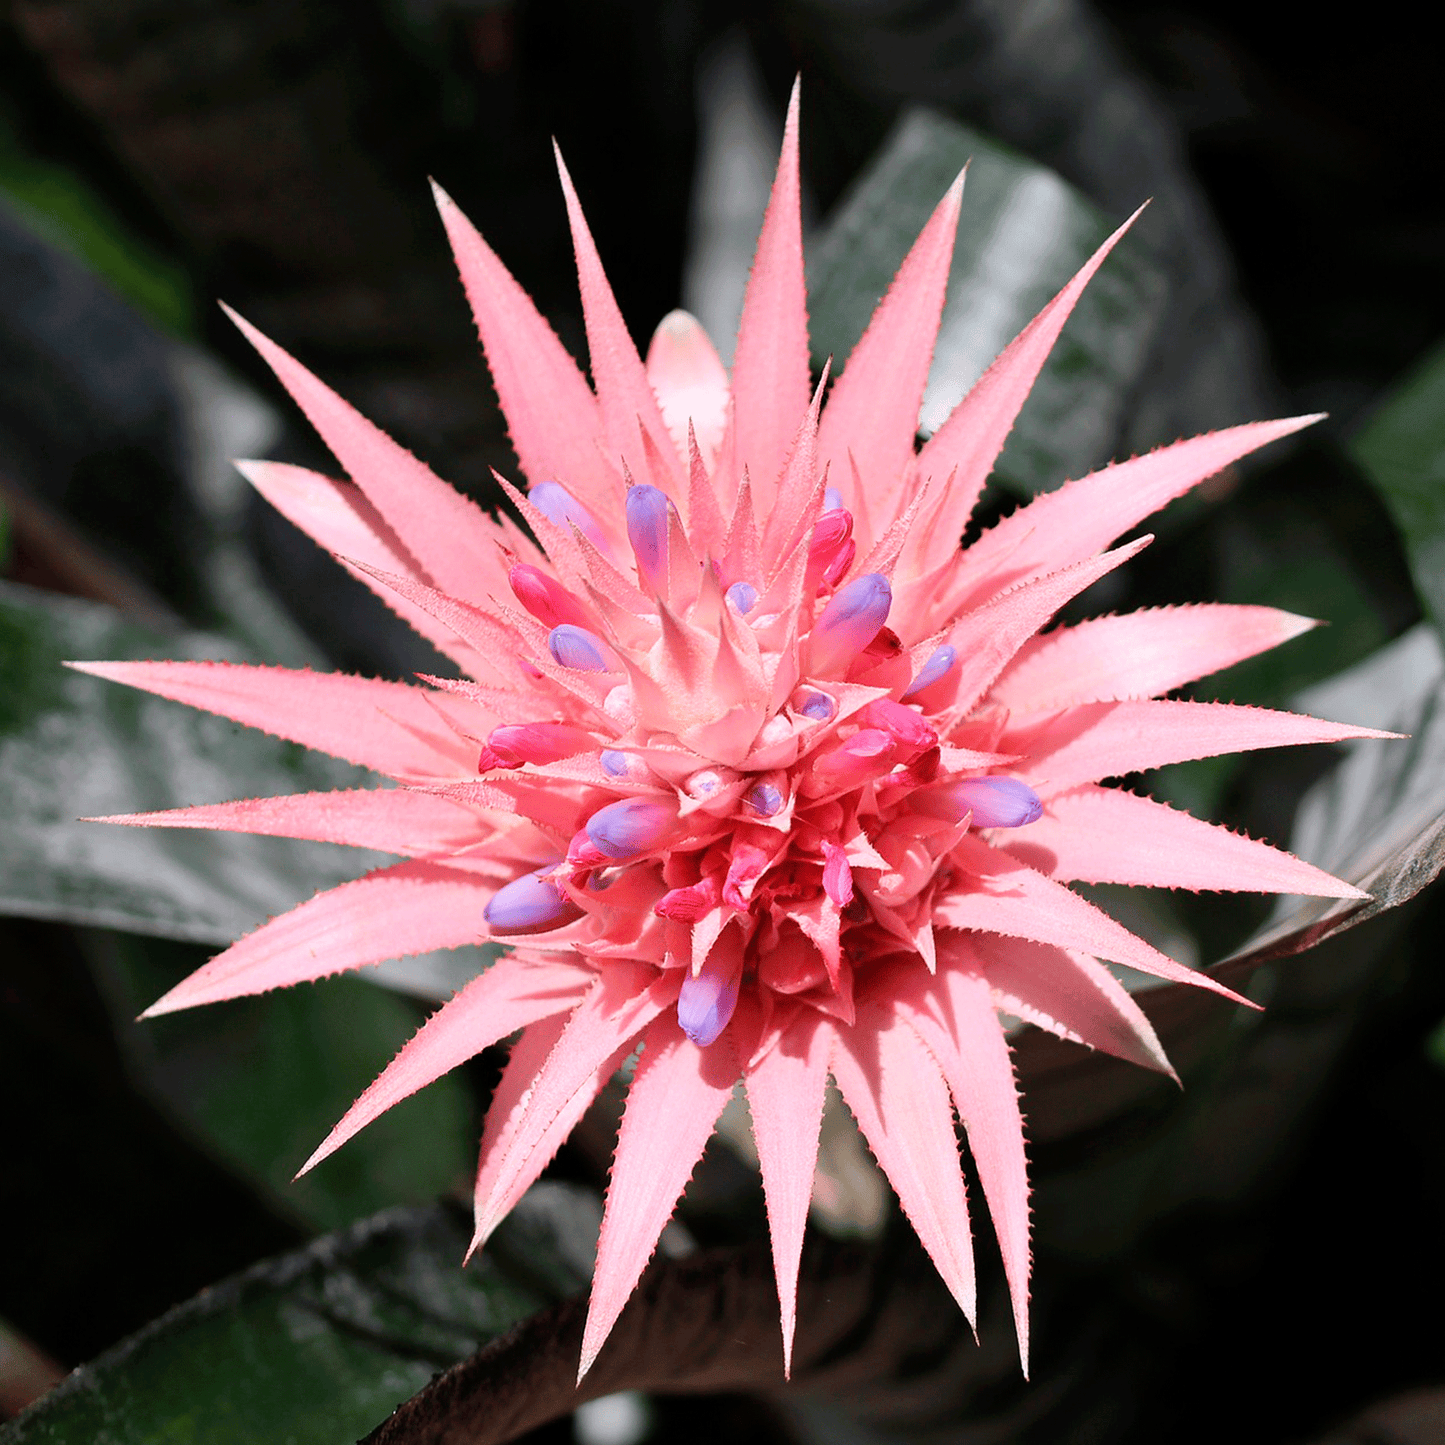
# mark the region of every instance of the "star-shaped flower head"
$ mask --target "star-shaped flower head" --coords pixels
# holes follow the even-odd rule
[[[495,937],[511,950],[434,1014],[316,1151],[318,1161],[399,1100],[496,1042],[516,1037],[485,1123],[475,1201],[479,1244],[536,1178],[604,1085],[640,1049],[612,1166],[581,1365],[586,1371],[638,1280],[738,1080],[746,1090],[770,1222],[785,1346],[791,1352],[797,1271],[830,1075],[961,1309],[974,1312],[974,1256],[955,1120],[962,1120],[1002,1253],[1025,1360],[1030,1252],[1023,1120],[999,1009],[1153,1069],[1169,1068],[1146,1017],[1100,960],[1229,994],[1132,934],[1067,886],[1076,881],[1355,897],[1355,890],[1288,855],[1099,780],[1222,752],[1367,735],[1281,712],[1164,699],[1171,690],[1294,636],[1311,624],[1271,608],[1203,605],[1153,610],[1043,630],[1058,610],[1149,542],[1114,543],[1149,513],[1310,417],[1235,427],[1111,466],[1036,498],[961,551],[959,541],[994,460],[1071,307],[1125,229],[1121,228],[997,360],[920,451],[915,433],[947,279],[963,178],[945,194],[832,386],[809,376],[794,96],[729,376],[699,324],[678,311],[661,322],[644,364],[627,334],[565,168],[560,172],[575,244],[593,384],[589,384],[512,276],[443,193],[439,203],[528,490],[500,481],[522,521],[486,515],[380,432],[284,352],[237,318],[347,471],[343,481],[268,462],[243,467],[258,489],[455,662],[462,676],[413,685],[217,662],[87,663],[86,668],[374,768],[399,787],[251,800],[123,819],[151,825],[225,828],[386,848],[406,860],[315,897],[237,942],[153,1005],[152,1014],[297,983],[393,957]]]

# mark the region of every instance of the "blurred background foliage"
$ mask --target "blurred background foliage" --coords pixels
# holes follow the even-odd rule
[[[579,357],[586,350],[549,139],[560,141],[634,336],[680,302],[730,337],[793,76],[801,71],[810,291],[816,359],[845,353],[922,219],[963,161],[972,158],[950,298],[921,424],[926,432],[1108,229],[1150,199],[1136,230],[1087,295],[1000,463],[976,528],[1065,476],[1198,430],[1288,411],[1330,412],[1305,438],[1216,479],[1157,520],[1158,543],[1076,605],[1077,615],[1209,598],[1280,605],[1329,624],[1193,693],[1276,706],[1376,658],[1334,702],[1422,738],[1394,775],[1317,750],[1178,766],[1146,781],[1158,795],[1276,841],[1404,839],[1418,885],[1440,867],[1423,838],[1442,810],[1434,724],[1445,586],[1445,160],[1437,141],[1437,60],[1402,7],[1305,28],[1258,4],[1059,0],[12,0],[0,5],[0,929],[0,1087],[8,1104],[0,1193],[0,1412],[13,1413],[54,1378],[220,1278],[287,1249],[303,1250],[126,1347],[78,1386],[105,1416],[42,1411],[13,1439],[151,1439],[154,1403],[204,1375],[213,1405],[166,1438],[273,1439],[298,1388],[282,1367],[305,1312],[348,1440],[447,1363],[576,1283],[521,1278],[587,1227],[564,1212],[458,1296],[455,1222],[445,1209],[308,1244],[377,1210],[465,1195],[478,1118],[499,1061],[489,1056],[420,1096],[297,1187],[288,1176],[420,1018],[483,959],[424,959],[384,971],[389,991],[351,979],[137,1027],[136,1010],[237,932],[363,862],[272,840],[116,837],[71,823],[76,815],[297,788],[339,773],[283,747],[59,671],[63,656],[230,656],[406,676],[437,661],[372,597],[248,491],[227,460],[248,453],[328,468],[329,459],[211,301],[223,296],[452,481],[495,507],[489,468],[517,473],[424,179],[433,174],[472,217]],[[1437,1298],[1445,1284],[1445,1034],[1434,892],[1262,979],[1270,1023],[1193,1091],[1191,1123],[1170,1096],[1053,1137],[1039,1106],[1041,1368],[1029,1389],[1003,1369],[947,1408],[1000,1440],[1308,1440],[1391,1392],[1445,1383]],[[629,1438],[871,1440],[863,1427],[802,1405],[655,1402]],[[1105,901],[1192,963],[1219,960],[1265,922],[1269,901],[1148,895]],[[733,1154],[714,1149],[689,1195],[684,1222],[702,1243],[730,1243],[758,1229],[756,1193]],[[1210,1190],[1175,1181],[1099,1245],[1168,1128],[1211,1158],[1266,1153]],[[556,1180],[595,1190],[611,1151],[604,1106],[558,1158]],[[352,1315],[295,1303],[314,1270],[319,1297],[355,1285]],[[129,1414],[108,1412],[141,1357],[158,1363]],[[407,1363],[361,1363],[338,1344],[364,1335]],[[355,1301],[411,1301],[380,1325]],[[264,1409],[248,1394],[257,1378],[280,1381]],[[1269,1087],[1242,1088],[1243,1058]]]

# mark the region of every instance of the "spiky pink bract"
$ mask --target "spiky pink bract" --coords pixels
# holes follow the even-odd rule
[[[114,821],[245,830],[388,848],[408,860],[321,895],[243,938],[153,1005],[154,1014],[315,978],[411,952],[503,937],[512,950],[431,1017],[316,1151],[315,1163],[400,1099],[520,1029],[486,1122],[475,1198],[478,1244],[520,1197],[621,1062],[643,1046],[616,1149],[581,1363],[587,1370],[639,1277],[739,1076],[748,1094],[772,1233],[786,1352],[791,1353],[797,1270],[830,1074],[961,1308],[974,1309],[973,1251],[954,1117],[963,1121],[1001,1249],[1025,1362],[1030,1254],[1022,1116],[998,1009],[1147,1067],[1169,1070],[1146,1018],[1098,959],[1229,993],[1134,936],[1066,886],[1071,880],[1358,897],[1356,890],[1277,850],[1099,781],[1187,757],[1367,735],[1368,731],[1250,708],[1161,700],[1161,694],[1294,636],[1309,623],[1263,607],[1160,609],[1042,631],[1059,609],[1147,542],[1106,550],[1148,513],[1310,417],[1236,427],[1102,469],[1022,507],[963,552],[958,537],[1026,394],[1084,285],[1118,240],[1122,227],[1004,353],[920,452],[914,434],[945,287],[962,186],[945,195],[825,402],[809,377],[799,212],[796,96],[747,294],[731,379],[696,321],[678,312],[662,321],[644,365],[626,332],[565,171],[594,383],[591,387],[499,260],[443,194],[437,198],[533,501],[502,481],[530,533],[467,502],[246,323],[241,323],[350,474],[344,482],[265,462],[245,468],[256,487],[457,662],[465,677],[413,686],[215,663],[84,663],[80,666],[389,773],[398,789],[237,802]]]

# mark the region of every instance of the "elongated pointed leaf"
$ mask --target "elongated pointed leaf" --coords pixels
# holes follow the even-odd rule
[[[809,263],[810,333],[816,366],[828,355],[846,358],[903,257],[937,202],[964,164],[970,165],[946,303],[920,417],[920,431],[931,435],[999,353],[1087,260],[1115,225],[1055,173],[936,113],[916,109],[906,114],[829,223]],[[1083,473],[1113,453],[1125,422],[1125,407],[1143,370],[1166,297],[1164,274],[1141,245],[1126,237],[1085,292],[1020,416],[997,466],[998,478],[1025,495]]]

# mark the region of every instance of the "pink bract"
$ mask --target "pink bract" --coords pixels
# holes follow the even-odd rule
[[[1163,699],[1162,694],[1294,636],[1312,624],[1269,608],[1200,604],[1043,629],[1059,609],[1149,541],[1110,546],[1149,513],[1310,417],[1239,426],[1106,467],[1023,506],[962,551],[958,541],[1018,411],[1078,296],[1125,229],[1121,227],[998,359],[920,451],[915,433],[950,264],[963,178],[942,199],[831,389],[810,376],[800,227],[796,95],[746,297],[731,378],[698,323],[680,311],[662,320],[644,364],[621,319],[565,169],[560,171],[576,249],[592,372],[591,386],[528,298],[445,194],[437,198],[532,500],[502,481],[525,527],[466,500],[238,317],[348,474],[344,481],[269,462],[243,466],[256,488],[455,662],[462,676],[413,685],[217,662],[82,663],[81,667],[362,764],[397,781],[396,788],[247,800],[112,821],[249,831],[388,849],[406,860],[313,898],[229,947],[151,1007],[154,1015],[497,935],[512,949],[433,1015],[312,1156],[319,1161],[393,1104],[492,1044],[517,1035],[485,1124],[475,1202],[479,1244],[538,1176],[605,1083],[641,1045],[612,1169],[581,1364],[587,1370],[633,1289],[740,1077],[746,1089],[768,1208],[787,1356],[826,1084],[831,1075],[960,1308],[974,1312],[974,1258],[954,1116],[963,1122],[1008,1274],[1022,1358],[1027,1359],[1029,1195],[1019,1100],[999,1009],[1158,1071],[1170,1069],[1146,1017],[1099,959],[1228,994],[1133,935],[1066,886],[1076,881],[1350,897],[1357,891],[1284,853],[1099,780],[1228,751],[1367,736],[1367,731],[1254,708]]]

